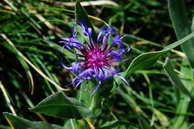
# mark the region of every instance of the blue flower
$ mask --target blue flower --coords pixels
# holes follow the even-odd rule
[[[127,83],[127,81],[120,75],[116,69],[115,70],[114,64],[123,60],[122,55],[130,50],[130,49],[126,50],[124,44],[121,39],[121,36],[116,34],[115,30],[112,28],[108,27],[103,29],[99,31],[96,42],[92,38],[92,29],[84,24],[82,23],[78,23],[82,30],[81,33],[87,38],[87,42],[82,42],[77,39],[77,34],[76,30],[75,25],[73,26],[72,35],[71,37],[67,38],[62,38],[59,42],[63,44],[63,47],[69,50],[70,52],[73,48],[75,50],[77,57],[78,55],[78,59],[75,63],[74,61],[71,66],[67,66],[63,64],[62,63],[63,68],[64,68],[73,72],[76,76],[72,81],[72,82],[76,89],[84,80],[89,80],[95,78],[98,82],[97,86],[94,88],[91,94],[95,93],[98,88],[104,80],[111,78],[114,76],[117,76]],[[119,50],[114,50],[117,49]]]

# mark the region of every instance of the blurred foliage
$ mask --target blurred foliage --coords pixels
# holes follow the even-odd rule
[[[166,57],[169,57],[175,72],[192,95],[193,77],[193,72],[188,63],[183,52],[179,48],[171,49],[166,55],[152,55],[142,59],[138,62],[144,64],[145,58],[152,58],[154,61],[149,64],[149,68],[143,68],[135,70],[126,78],[130,84],[130,86],[114,80],[108,80],[92,97],[88,94],[93,87],[94,82],[87,82],[83,83],[80,89],[73,89],[70,83],[73,77],[69,71],[63,70],[60,64],[61,57],[65,58],[64,62],[68,65],[75,58],[72,53],[63,49],[58,42],[61,37],[68,37],[71,33],[71,28],[75,21],[74,1],[64,0],[2,0],[0,3],[0,98],[1,103],[0,108],[0,128],[5,129],[11,129],[13,123],[21,122],[29,128],[36,128],[32,125],[37,125],[37,128],[49,128],[57,129],[61,128],[68,129],[128,129],[185,129],[193,128],[192,124],[194,115],[193,110],[193,99],[190,99],[171,84],[167,75],[163,69]],[[125,35],[123,39],[125,43],[131,45],[133,49],[132,52],[127,54],[128,60],[120,63],[121,71],[125,71],[134,58],[143,53],[159,51],[172,42],[176,41],[176,38],[169,15],[168,10],[167,1],[159,0],[112,0],[112,3],[105,2],[105,3],[98,5],[89,4],[84,6],[89,15],[89,19],[93,25],[94,29],[97,31],[105,24],[115,27],[120,34]],[[72,112],[81,113],[71,107],[78,106],[86,112],[85,106],[94,112],[95,117],[84,118],[80,120],[72,119],[61,119],[49,116],[46,109],[40,109],[48,115],[33,112],[28,108],[32,108],[40,102],[49,102],[50,96],[62,90],[65,96],[61,97],[59,103],[63,100],[70,104],[63,107],[65,111],[70,107]],[[185,0],[188,14],[188,24],[191,25],[193,12],[194,13],[193,2],[189,0]],[[23,125],[14,125],[16,129],[25,129]],[[58,115],[65,112],[57,112]],[[12,114],[6,113],[2,112],[11,112]],[[13,114],[18,116],[16,118]],[[13,122],[11,125],[10,120]]]

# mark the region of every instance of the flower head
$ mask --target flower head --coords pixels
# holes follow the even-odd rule
[[[77,34],[75,26],[73,26],[73,30],[72,35],[70,38],[62,38],[60,42],[61,43],[63,44],[63,47],[71,51],[73,49],[74,49],[78,58],[77,62],[73,62],[71,66],[67,66],[63,64],[61,65],[66,69],[70,70],[77,76],[73,79],[72,83],[76,86],[75,87],[79,86],[82,81],[87,80],[94,78],[99,82],[92,92],[92,94],[95,93],[95,92],[103,81],[116,75],[126,82],[128,82],[117,72],[119,71],[114,68],[114,63],[122,61],[122,57],[123,53],[124,53],[130,50],[130,49],[126,50],[123,43],[121,39],[121,36],[116,34],[115,30],[112,28],[108,27],[99,31],[97,38],[97,41],[93,40],[92,35],[92,29],[84,24],[82,23],[78,23],[78,24],[81,28],[81,32],[87,39],[85,42],[78,40]],[[119,50],[114,50],[117,49]]]

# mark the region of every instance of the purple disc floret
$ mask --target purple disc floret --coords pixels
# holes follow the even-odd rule
[[[63,47],[69,50],[70,50],[74,49],[78,58],[76,62],[73,62],[71,66],[67,66],[63,64],[62,65],[65,69],[70,70],[77,76],[72,80],[73,86],[78,87],[84,80],[88,80],[94,78],[98,81],[97,85],[93,90],[91,94],[95,93],[95,92],[104,80],[111,78],[116,75],[120,78],[125,82],[127,83],[127,82],[118,72],[114,67],[114,64],[119,62],[123,60],[122,55],[130,49],[126,50],[124,44],[121,39],[121,36],[116,34],[116,31],[112,28],[108,27],[103,29],[99,31],[97,38],[97,40],[92,39],[92,29],[84,24],[82,23],[78,23],[82,30],[81,33],[83,33],[87,38],[87,42],[82,42],[77,39],[77,35],[75,26],[74,24],[73,29],[72,36],[68,38],[62,38],[59,42],[63,44]]]

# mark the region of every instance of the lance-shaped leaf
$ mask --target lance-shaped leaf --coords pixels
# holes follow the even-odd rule
[[[184,43],[189,40],[193,37],[194,37],[194,33],[192,33],[182,39],[171,44],[162,49],[161,51],[149,52],[141,54],[134,59],[133,59],[131,63],[124,74],[124,76],[128,76],[132,73],[133,73],[138,70],[139,70],[152,66],[158,59],[161,55],[168,52],[178,46]]]
[[[86,117],[90,117],[94,116],[93,112],[87,108],[81,103],[77,100],[73,98],[69,97],[68,97],[61,92],[57,93],[48,97],[42,101],[37,105],[33,108],[31,110],[35,112],[39,112],[49,116],[53,116],[53,117],[65,119],[68,118],[80,119]]]
[[[168,8],[171,20],[176,34],[176,36],[178,40],[181,39],[187,35],[191,33],[191,29],[188,16],[187,17],[187,13],[185,5],[184,0],[168,0]],[[188,40],[186,43],[181,45],[183,50],[187,56],[193,68],[194,68],[194,57],[193,59],[194,51],[194,47],[193,40]]]
[[[126,75],[128,76],[129,75],[137,70],[141,70],[141,69],[149,67],[153,65],[164,52],[163,51],[160,51],[156,52],[152,52],[144,53],[136,57],[131,63],[127,69]]]
[[[12,115],[14,114],[7,113],[3,113],[7,120],[9,120],[14,127],[14,128],[19,129],[63,129],[62,127],[54,124],[50,124],[43,122],[37,121],[33,121],[27,120],[23,118],[16,116]]]

